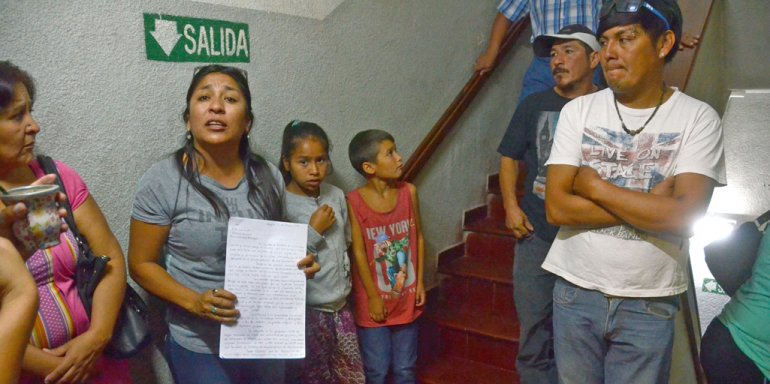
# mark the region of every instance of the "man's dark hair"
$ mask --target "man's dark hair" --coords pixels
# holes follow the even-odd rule
[[[381,130],[373,129],[360,132],[354,136],[349,145],[348,151],[351,164],[355,170],[365,177],[366,175],[363,169],[363,163],[368,162],[375,163],[379,149],[379,144],[387,140],[395,142],[393,136],[387,132]]]
[[[618,10],[618,3],[626,3],[622,0],[609,0],[604,3],[600,15],[601,15],[597,32],[597,36],[600,37],[608,30],[615,27],[636,24],[640,24],[642,28],[654,43],[665,33],[667,29],[664,21],[644,6],[640,6],[636,12],[625,12]],[[670,62],[674,57],[678,50],[678,46],[681,40],[683,18],[679,6],[675,0],[643,0],[650,6],[659,12],[666,20],[675,36],[674,46],[666,56],[665,61]]]

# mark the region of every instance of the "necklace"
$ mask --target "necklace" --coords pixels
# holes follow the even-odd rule
[[[626,133],[632,136],[635,136],[644,130],[649,122],[650,122],[655,115],[662,103],[665,92],[665,85],[664,83],[659,101],[657,105],[652,113],[645,123],[643,124],[641,128],[634,130],[629,130],[626,126],[619,111],[617,99],[614,93],[613,94],[615,108],[618,116],[621,122],[622,128]]]

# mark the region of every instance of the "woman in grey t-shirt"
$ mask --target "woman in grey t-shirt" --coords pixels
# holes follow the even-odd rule
[[[236,295],[223,289],[224,281],[227,220],[231,216],[273,220],[281,220],[284,185],[278,170],[250,150],[248,137],[253,121],[250,92],[245,72],[233,67],[210,65],[197,69],[188,90],[183,118],[187,129],[186,143],[174,155],[153,165],[140,180],[135,197],[130,231],[129,264],[131,275],[144,289],[171,304],[168,309],[169,337],[167,341],[167,356],[175,381],[179,383],[225,383],[246,382],[277,383],[283,381],[283,364],[278,360],[227,360],[218,357],[220,324],[233,324],[239,316]],[[299,262],[309,278],[320,268],[310,256]],[[165,255],[165,268],[157,263]]]

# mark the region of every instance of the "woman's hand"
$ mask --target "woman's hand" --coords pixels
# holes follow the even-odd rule
[[[18,203],[12,206],[5,206],[0,200],[0,236],[10,240],[21,254],[24,261],[31,256],[33,252],[26,251],[18,242],[12,231],[12,223],[23,218],[27,215],[28,209],[24,203]],[[41,177],[30,185],[50,185],[55,183],[56,177],[52,174]],[[58,192],[56,198],[57,202],[62,203],[66,200],[66,196],[63,192]],[[60,208],[59,213],[60,218],[66,217],[67,213],[66,209]],[[68,229],[66,223],[62,220],[61,231],[63,232]]]
[[[109,337],[101,337],[92,331],[87,331],[82,334],[74,338],[65,344],[52,350],[43,350],[46,352],[55,356],[63,358],[59,366],[45,378],[45,384],[56,383],[86,383],[92,374],[95,365],[99,359],[103,350],[109,341]]]
[[[236,323],[241,313],[235,307],[238,298],[232,293],[223,289],[214,289],[208,290],[198,295],[198,299],[195,303],[191,312],[203,318],[225,324],[232,324]]]
[[[324,204],[317,209],[311,216],[308,224],[320,234],[322,235],[334,224],[336,220],[334,210],[326,204]]]
[[[302,270],[303,270],[307,279],[312,279],[316,273],[320,271],[321,268],[319,263],[315,259],[313,254],[307,254],[307,256],[302,259],[297,263],[297,267]]]

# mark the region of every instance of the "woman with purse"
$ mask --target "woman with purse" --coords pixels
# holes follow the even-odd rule
[[[0,384],[14,383],[18,381],[22,361],[36,315],[38,306],[38,298],[36,284],[29,272],[24,261],[32,255],[31,251],[25,249],[17,240],[12,232],[12,224],[17,221],[27,216],[28,208],[24,203],[18,203],[12,206],[6,206],[0,201]],[[34,184],[52,184],[54,180],[54,175],[47,175],[37,180]],[[57,197],[58,202],[63,202],[64,195],[60,192]],[[67,212],[63,209],[59,209],[59,214],[63,219]],[[5,111],[0,107],[0,122],[4,118]],[[62,224],[62,232],[67,230],[66,225]]]
[[[166,356],[176,383],[282,383],[284,369],[282,360],[232,360],[218,358],[220,324],[235,324],[239,315],[236,296],[224,289],[226,240],[228,217],[233,216],[281,221],[285,186],[278,169],[251,151],[248,137],[253,121],[250,92],[245,72],[233,67],[209,65],[197,69],[188,89],[183,117],[187,131],[185,144],[174,155],[155,164],[147,171],[138,184],[130,227],[129,266],[133,279],[146,290],[169,303],[167,317],[169,333],[166,343]],[[321,267],[309,256],[300,260],[298,264],[309,278]],[[158,264],[163,251],[165,258],[165,268]]]
[[[707,262],[711,259],[717,263],[708,265],[717,280],[732,296],[719,315],[713,319],[702,337],[700,358],[703,369],[709,384],[766,384],[770,381],[770,230],[766,227],[763,234],[757,227],[770,226],[770,210],[753,222],[745,223],[732,235],[713,248],[706,247]],[[728,276],[714,269],[714,264],[727,267],[728,263],[746,265],[746,271],[732,271],[733,275]],[[750,268],[750,276],[746,279],[736,279],[734,275],[748,274]],[[759,244],[746,247],[745,243],[753,243],[759,239]],[[743,263],[744,260],[753,260],[753,263]],[[727,288],[730,284],[736,286]]]
[[[120,245],[110,229],[100,209],[80,176],[65,164],[57,162],[57,167],[70,204],[75,223],[95,254],[108,256],[111,260],[108,264],[104,276],[94,292],[90,317],[79,297],[75,281],[76,262],[79,249],[71,231],[62,232],[59,245],[33,254],[25,263],[37,285],[40,304],[30,340],[23,357],[21,383],[45,382],[54,383],[131,383],[127,361],[113,360],[101,355],[111,338],[126,286],[125,263]],[[0,62],[0,186],[7,189],[31,184],[44,173],[33,153],[36,136],[40,129],[31,114],[35,93],[33,80],[27,73],[8,62]]]

